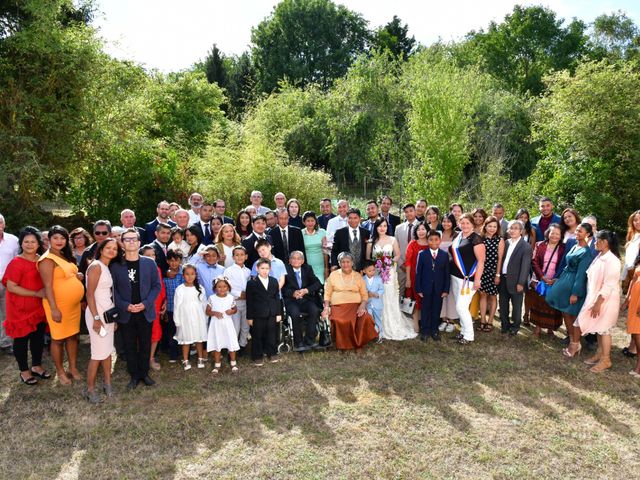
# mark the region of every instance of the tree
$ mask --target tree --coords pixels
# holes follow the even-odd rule
[[[563,19],[558,19],[553,11],[542,6],[525,7],[516,5],[512,13],[507,15],[502,23],[491,22],[487,31],[470,32],[463,45],[457,47],[457,58],[462,64],[477,63],[484,70],[503,82],[509,89],[538,96],[543,90],[542,77],[553,70],[574,69],[580,58],[586,51],[587,38],[585,34],[586,24],[575,19],[565,27]]]
[[[394,15],[393,19],[384,26],[379,28],[374,34],[372,40],[372,47],[381,51],[387,50],[397,57],[408,59],[414,50],[416,42],[414,36],[408,37],[408,25],[406,24],[403,26],[400,19]]]
[[[247,106],[254,97],[254,93],[256,81],[256,75],[250,54],[246,52],[233,60],[230,70],[227,92],[231,106],[230,113],[233,118],[239,119],[243,114]]]
[[[216,83],[220,88],[227,89],[229,82],[227,67],[225,63],[225,56],[218,48],[216,44],[214,44],[204,61],[203,68],[207,79],[209,83]]]
[[[367,23],[362,16],[351,11],[341,5],[336,5],[330,0],[283,0],[275,8],[272,14],[252,30],[252,54],[256,70],[259,90],[269,93],[277,89],[279,82],[286,79],[292,84],[303,86],[313,83],[319,84],[321,88],[327,89],[335,79],[343,76],[358,54],[364,51],[368,37]]]
[[[8,215],[30,215],[42,199],[53,199],[66,190],[86,140],[86,134],[94,122],[95,118],[89,93],[97,80],[104,58],[101,54],[101,45],[93,29],[85,25],[84,18],[69,0],[25,0],[18,2],[4,2],[5,9],[0,10],[3,36],[0,40],[0,157],[0,195],[5,199],[13,201],[18,208],[10,209],[4,204]]]
[[[534,191],[555,197],[560,205],[569,205],[581,212],[596,214],[599,226],[622,230],[630,212],[636,210],[640,204],[640,140],[640,75],[632,64],[610,64],[604,61],[580,64],[573,76],[567,71],[559,72],[548,77],[548,94],[544,97],[534,123],[534,135],[541,143],[541,158],[530,180]]]
[[[594,58],[598,59],[607,57],[615,60],[620,59],[628,60],[635,59],[640,59],[640,31],[635,23],[622,10],[609,15],[605,14],[599,16],[594,20],[592,37],[591,54]]]

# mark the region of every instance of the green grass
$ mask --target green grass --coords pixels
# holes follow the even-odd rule
[[[242,361],[240,375],[232,376],[227,367],[218,378],[195,368],[187,372],[163,359],[157,387],[125,391],[127,376],[121,361],[115,367],[116,398],[94,407],[81,398],[82,384],[64,388],[52,380],[31,388],[20,384],[14,359],[3,355],[0,359],[0,429],[0,470],[2,478],[89,478],[94,479],[201,478],[428,478],[638,478],[640,470],[640,383],[627,374],[634,363],[619,353],[627,339],[621,330],[616,331],[612,371],[593,375],[582,362],[562,357],[559,341],[533,339],[526,329],[516,338],[506,338],[498,333],[478,334],[476,344],[463,347],[446,338],[439,344],[411,341],[370,346],[360,355],[335,351],[284,355],[283,362],[258,369]],[[82,345],[83,366],[89,346]]]

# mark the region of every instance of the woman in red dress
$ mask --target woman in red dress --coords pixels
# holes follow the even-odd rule
[[[6,319],[3,324],[8,336],[14,339],[13,347],[14,353],[20,372],[20,379],[24,384],[32,386],[37,384],[37,378],[48,379],[52,376],[42,368],[41,363],[44,344],[44,338],[46,319],[42,301],[45,295],[44,287],[36,265],[39,255],[44,252],[44,245],[40,232],[32,227],[25,227],[19,235],[20,254],[9,263],[1,282],[7,288],[6,299]],[[32,358],[32,367],[28,368],[28,351],[30,347]]]
[[[406,285],[405,296],[412,298],[415,302],[415,306],[413,314],[413,319],[415,331],[419,333],[419,325],[421,305],[421,297],[416,294],[414,288],[416,273],[417,259],[420,252],[428,248],[428,230],[425,222],[420,222],[415,227],[413,231],[413,238],[408,245],[405,257],[406,258],[404,266],[407,278]]]

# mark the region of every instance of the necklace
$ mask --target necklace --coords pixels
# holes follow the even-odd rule
[[[345,274],[341,270],[340,272],[343,284],[346,286],[352,286],[354,281],[353,272],[352,272],[349,274],[350,280],[349,282],[346,282],[345,278]]]

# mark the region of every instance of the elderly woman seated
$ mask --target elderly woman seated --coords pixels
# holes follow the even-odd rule
[[[323,316],[329,316],[331,323],[331,330],[335,347],[340,350],[360,349],[369,342],[377,337],[373,319],[366,309],[368,297],[366,286],[364,280],[360,274],[353,270],[354,258],[349,252],[343,252],[338,257],[339,269],[331,273],[325,284],[324,307]]]

